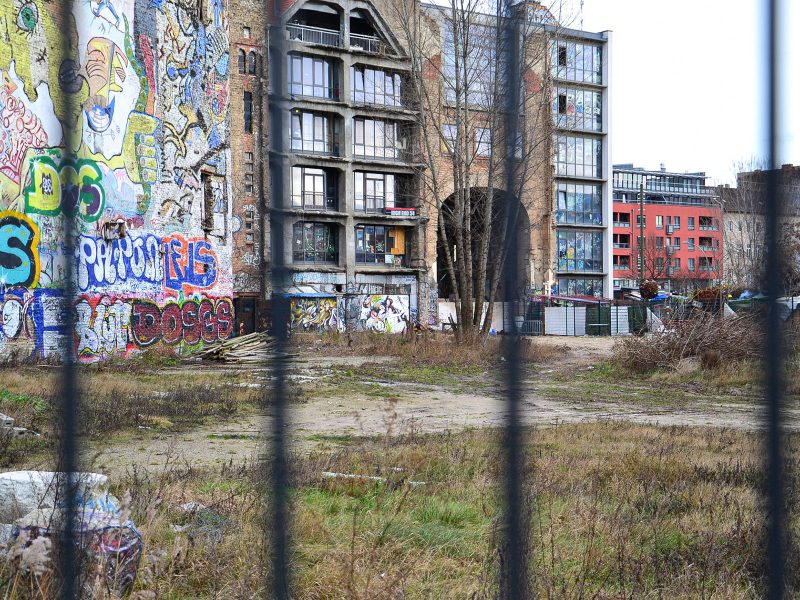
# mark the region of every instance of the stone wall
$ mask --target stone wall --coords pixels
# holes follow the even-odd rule
[[[74,12],[61,23],[56,4],[43,0],[23,0],[0,5],[0,216],[0,360],[42,358],[57,354],[62,340],[71,340],[81,360],[90,361],[161,345],[169,351],[183,352],[229,336],[233,333],[229,124],[229,49],[226,9],[221,0],[180,1],[172,0],[89,0],[74,3]],[[74,333],[64,331],[66,260],[74,261],[77,323]],[[63,215],[74,216],[79,232],[75,256],[64,255]]]

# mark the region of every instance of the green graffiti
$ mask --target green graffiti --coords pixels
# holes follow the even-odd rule
[[[68,216],[79,216],[86,221],[93,222],[99,219],[105,207],[105,194],[102,184],[102,173],[94,160],[84,159],[73,161],[63,161],[58,168],[54,160],[47,155],[31,158],[30,184],[24,190],[26,212],[30,212],[54,216],[63,213]]]

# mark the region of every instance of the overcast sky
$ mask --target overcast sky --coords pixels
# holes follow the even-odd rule
[[[616,163],[630,163],[647,168],[658,168],[661,162],[671,171],[706,171],[713,183],[734,182],[734,164],[766,157],[766,114],[764,110],[765,59],[763,2],[756,0],[699,0],[684,3],[662,0],[584,0],[582,29],[592,31],[612,30],[612,160]],[[785,133],[781,145],[779,162],[800,164],[800,37],[795,33],[800,27],[800,0],[784,0],[782,60],[784,83],[782,94],[784,120],[780,125]],[[580,28],[579,0],[570,0],[575,18],[571,27]]]

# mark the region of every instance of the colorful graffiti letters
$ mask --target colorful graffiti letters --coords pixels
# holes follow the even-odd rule
[[[291,328],[315,332],[336,331],[340,326],[340,321],[336,297],[327,298],[292,298],[290,303],[291,315]]]
[[[62,212],[69,216],[80,215],[85,221],[94,222],[101,216],[105,206],[105,195],[101,182],[104,176],[93,160],[81,159],[75,162],[64,161],[58,169],[50,156],[39,156],[31,159],[31,176],[30,185],[24,190],[26,211],[54,216]]]
[[[39,231],[35,224],[26,216],[12,211],[0,212],[0,286],[7,287],[17,286],[31,288],[37,286],[39,274],[39,256],[38,252],[39,236]]]
[[[141,300],[133,301],[131,327],[134,341],[141,347],[148,347],[158,342],[174,345],[183,342],[190,346],[195,345],[201,341],[210,343],[229,338],[233,332],[233,311],[231,302],[227,299],[213,300],[208,298],[186,300],[181,304],[170,302],[161,307],[152,302]]]
[[[108,287],[114,285],[119,286],[127,283],[130,291],[161,290],[164,277],[161,258],[161,239],[151,234],[146,234],[137,237],[129,236],[121,239],[110,241],[89,236],[81,236],[78,252],[78,283],[81,291]]]
[[[209,241],[202,239],[188,241],[179,236],[164,239],[164,256],[165,288],[177,291],[183,290],[188,293],[194,289],[202,289],[211,287],[215,284],[217,277],[217,259]]]
[[[76,306],[76,318],[77,352],[80,357],[98,357],[118,353],[123,353],[127,350],[128,342],[128,329],[130,321],[131,306],[129,302],[120,300],[113,301],[104,295],[94,306],[86,299],[80,300]]]

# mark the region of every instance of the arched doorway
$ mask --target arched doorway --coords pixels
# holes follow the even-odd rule
[[[504,243],[508,243],[507,236],[502,235],[509,210],[516,225],[517,234],[518,280],[521,288],[528,288],[530,275],[529,261],[530,253],[530,223],[526,207],[515,197],[508,204],[503,190],[493,190],[492,215],[489,224],[489,241],[486,274],[482,287],[477,282],[479,269],[481,242],[486,234],[484,224],[487,207],[488,190],[484,188],[471,188],[471,214],[469,224],[471,243],[471,257],[474,297],[481,289],[486,300],[490,299],[492,282],[498,269],[502,269],[501,252]],[[453,194],[443,203],[438,216],[444,221],[445,239],[437,227],[437,277],[439,299],[454,300],[454,286],[448,273],[445,244],[450,247],[452,256],[457,256],[456,239],[457,229],[459,225],[455,198]],[[500,272],[499,282],[493,300],[499,300],[506,296]],[[461,223],[462,230],[466,231],[466,223]],[[511,294],[512,298],[519,294]]]

